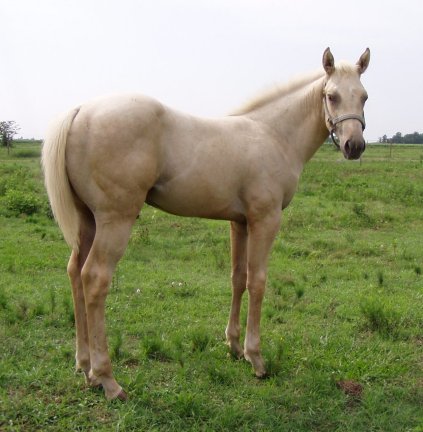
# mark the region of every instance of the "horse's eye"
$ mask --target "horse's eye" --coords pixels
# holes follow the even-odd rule
[[[329,94],[327,95],[329,102],[333,103],[337,103],[339,100],[339,99],[338,95],[333,94]]]

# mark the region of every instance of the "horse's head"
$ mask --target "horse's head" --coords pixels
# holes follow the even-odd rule
[[[354,66],[345,64],[335,66],[334,58],[328,47],[323,54],[323,66],[326,72],[326,82],[324,88],[324,103],[326,125],[336,145],[340,147],[346,159],[358,159],[365,149],[365,142],[363,136],[363,131],[365,127],[364,113],[363,111],[365,102],[367,99],[367,93],[360,81],[360,76],[367,69],[370,59],[370,52],[368,47]]]

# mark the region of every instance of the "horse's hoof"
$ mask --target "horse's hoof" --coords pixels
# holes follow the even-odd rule
[[[125,401],[127,400],[127,395],[125,391],[119,386],[119,388],[113,393],[108,393],[106,390],[106,398],[108,401],[112,401],[116,400]]]
[[[255,372],[256,379],[257,378],[261,380],[264,380],[268,378],[269,378],[269,374],[265,371],[263,372]]]
[[[264,379],[268,377],[267,371],[266,371],[265,367],[264,362],[261,356],[259,355],[252,356],[245,353],[244,356],[245,360],[249,362],[252,365],[255,376],[260,379]]]
[[[243,353],[234,352],[232,350],[227,353],[227,357],[233,360],[238,361],[245,359]]]
[[[118,399],[122,401],[126,401],[128,397],[127,396],[126,392],[122,389],[121,390],[117,396],[116,399]]]
[[[229,348],[228,356],[229,356],[233,359],[240,360],[244,358],[244,351],[239,344],[240,343],[232,343],[228,340],[227,339],[226,344]]]

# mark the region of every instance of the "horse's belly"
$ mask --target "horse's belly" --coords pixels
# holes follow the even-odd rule
[[[245,216],[244,207],[240,199],[236,196],[230,196],[224,193],[220,194],[216,191],[211,193],[205,189],[192,188],[180,190],[175,190],[169,187],[157,185],[151,189],[147,195],[146,203],[169,213],[182,216],[197,217],[216,219],[231,220],[241,222],[245,222]]]

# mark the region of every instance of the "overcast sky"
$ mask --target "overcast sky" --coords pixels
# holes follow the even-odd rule
[[[226,114],[265,88],[288,80],[293,76],[320,68],[323,50],[329,45],[336,60],[344,59],[355,63],[366,47],[371,48],[371,63],[362,80],[370,96],[366,108],[366,139],[372,141],[385,134],[423,132],[423,0],[323,0],[86,0],[0,0],[0,84],[0,120],[16,120],[24,137],[42,138],[50,119],[57,114],[94,97],[121,92],[143,92],[176,109],[202,116],[220,116]]]

